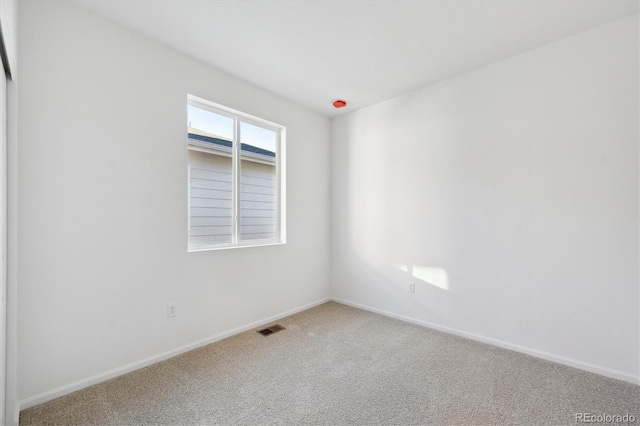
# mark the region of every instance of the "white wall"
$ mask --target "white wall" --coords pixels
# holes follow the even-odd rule
[[[420,90],[334,119],[332,137],[332,296],[368,308],[637,383],[639,371],[638,126],[638,18],[637,14]],[[416,294],[407,293],[407,281],[416,281]]]
[[[87,384],[86,379],[99,380],[102,374],[175,349],[327,298],[329,285],[329,154],[330,120],[268,92],[155,43],[71,5],[52,1],[20,3],[19,47],[21,68],[19,103],[19,282],[19,397],[25,407]],[[287,245],[187,253],[187,185],[186,106],[188,93],[287,126]],[[166,303],[178,303],[178,317],[167,319]]]

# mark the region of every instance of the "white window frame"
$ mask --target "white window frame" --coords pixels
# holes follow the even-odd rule
[[[247,114],[243,112],[218,104],[190,94],[187,97],[187,104],[217,114],[233,119],[234,132],[232,148],[228,154],[232,159],[232,243],[215,244],[191,249],[187,238],[187,246],[188,252],[196,252],[243,247],[265,246],[286,244],[286,130],[285,126]],[[239,236],[240,204],[241,142],[240,123],[245,123],[270,130],[276,133],[276,186],[277,190],[276,207],[276,238],[270,239],[240,240]],[[187,193],[188,231],[191,227],[191,167],[187,159]],[[189,139],[187,134],[187,149],[196,151],[209,152],[214,152],[208,144]],[[222,153],[216,150],[216,154],[220,155]]]

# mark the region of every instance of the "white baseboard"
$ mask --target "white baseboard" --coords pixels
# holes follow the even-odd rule
[[[41,404],[73,392],[105,381],[198,348],[259,326],[317,306],[331,300],[335,302],[386,316],[392,318],[481,342],[522,353],[554,362],[634,384],[640,385],[640,378],[615,370],[586,363],[576,360],[521,346],[484,336],[401,315],[338,298],[324,298],[317,301],[271,316],[183,346],[74,382],[36,395],[18,402],[17,416],[21,410]]]
[[[23,410],[49,401],[73,392],[145,367],[150,365],[232,336],[270,322],[292,315],[330,301],[330,298],[324,298],[314,302],[256,321],[174,349],[113,369],[66,385],[61,386],[25,399],[19,402],[17,413]]]
[[[573,359],[521,346],[485,336],[456,329],[386,311],[357,303],[338,298],[331,298],[332,301],[392,318],[451,334],[488,344],[522,353],[564,365],[587,371],[611,378],[620,380],[640,386],[640,378],[620,371],[598,366]]]

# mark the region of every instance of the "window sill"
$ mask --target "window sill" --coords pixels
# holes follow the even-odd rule
[[[195,248],[188,248],[188,253],[210,251],[233,249],[241,248],[258,247],[270,246],[285,245],[287,242],[276,241],[271,240],[263,242],[254,241],[242,243],[235,245],[229,245],[211,246]]]

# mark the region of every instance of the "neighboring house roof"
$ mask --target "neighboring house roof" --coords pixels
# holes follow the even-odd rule
[[[210,143],[230,148],[232,147],[232,142],[228,140],[215,137],[211,136],[207,136],[197,133],[203,133],[205,132],[192,133],[190,128],[188,135],[189,139],[197,140],[203,142]],[[242,151],[251,152],[262,155],[270,157],[274,157],[276,156],[275,152],[256,147],[248,144],[242,143],[241,148]]]

